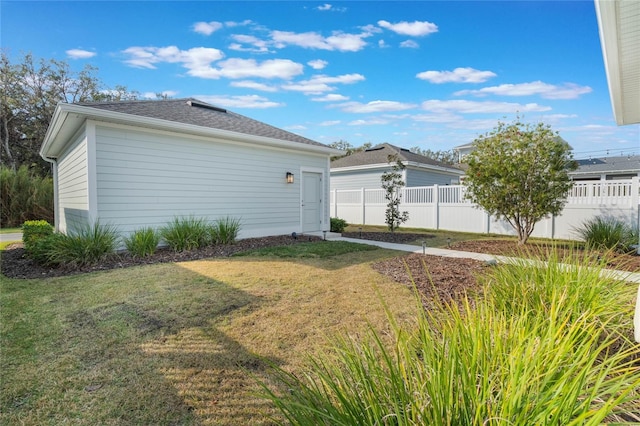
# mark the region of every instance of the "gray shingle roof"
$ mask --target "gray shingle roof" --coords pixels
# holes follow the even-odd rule
[[[78,103],[78,105],[104,110],[152,118],[217,129],[293,142],[325,147],[326,145],[236,113],[206,103],[193,98],[180,99],[131,101],[83,103]]]
[[[600,173],[620,171],[633,171],[640,172],[640,155],[633,155],[629,156],[622,156],[576,160],[580,168],[573,172],[573,174],[591,173]]]
[[[415,153],[403,148],[397,147],[387,143],[375,146],[375,147],[333,160],[330,165],[332,169],[336,168],[360,166],[378,164],[387,164],[389,155],[397,155],[402,161],[406,161],[416,163],[441,167],[457,170],[455,166],[449,165]]]

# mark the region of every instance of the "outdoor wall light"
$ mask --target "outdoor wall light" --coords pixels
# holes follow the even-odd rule
[[[286,181],[289,185],[290,184],[294,183],[294,177],[293,173],[289,172],[287,172],[286,175]]]

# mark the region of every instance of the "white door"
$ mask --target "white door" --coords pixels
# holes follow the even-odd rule
[[[322,226],[322,174],[310,172],[302,172],[302,195],[301,199],[302,211],[302,232],[307,232],[320,231]]]

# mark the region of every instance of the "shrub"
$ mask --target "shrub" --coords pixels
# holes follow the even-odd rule
[[[210,229],[211,241],[215,244],[233,244],[235,241],[241,228],[240,220],[229,217],[224,217],[226,218],[216,220]]]
[[[550,268],[542,267],[534,272],[525,272],[529,265],[515,265],[511,273],[500,273],[484,288],[487,298],[477,300],[474,306],[466,300],[459,305],[441,304],[431,310],[422,310],[415,328],[403,328],[390,314],[391,342],[382,334],[371,330],[363,341],[348,336],[338,340],[334,351],[313,360],[303,376],[276,369],[280,385],[277,389],[263,384],[267,397],[274,403],[291,425],[319,424],[404,425],[429,424],[437,425],[456,424],[472,425],[533,424],[593,425],[623,419],[638,409],[634,400],[640,381],[640,369],[634,367],[634,361],[640,354],[640,347],[630,344],[620,346],[621,326],[601,313],[608,311],[631,316],[632,285],[623,290],[611,284],[612,295],[601,299],[581,296],[581,292],[593,293],[592,286],[602,288],[612,283],[592,272],[577,280],[574,272],[564,275],[562,266],[552,261]],[[531,296],[526,300],[506,307],[504,289],[494,296],[492,284],[502,281]],[[535,290],[515,280],[526,277],[545,293],[537,302]]]
[[[32,172],[27,166],[22,166],[17,170],[2,166],[0,170],[0,222],[6,227],[16,227],[26,221],[40,219],[44,219],[53,223],[53,180],[49,177],[41,177]]]
[[[578,228],[574,230],[578,235],[586,244],[588,248],[597,249],[614,250],[620,252],[626,252],[630,251],[630,246],[638,243],[638,237],[636,229],[617,219],[609,217],[596,217],[585,222]]]
[[[339,233],[343,233],[348,224],[347,224],[346,220],[338,218],[331,218],[330,221],[330,231],[333,232]]]
[[[150,227],[137,230],[136,231],[124,239],[124,243],[129,253],[135,257],[146,257],[154,254],[160,241],[160,234]]]
[[[95,264],[115,254],[115,250],[118,240],[118,233],[114,226],[102,225],[97,222],[92,225],[87,225],[74,232],[70,232],[68,235],[60,234],[54,234],[38,241],[34,249],[34,259],[46,265],[59,265],[82,266]]]
[[[55,249],[63,244],[62,241],[68,236],[58,233],[54,233],[35,240],[31,243],[31,247],[27,253],[29,257],[33,259],[37,263],[48,266],[58,266],[52,259],[53,253]]]
[[[188,217],[176,217],[167,225],[159,230],[162,238],[173,250],[178,252],[182,251],[195,249],[203,247],[209,244],[211,240],[211,236],[210,227],[203,218],[196,218],[192,216]]]
[[[43,220],[35,220],[31,221],[27,221],[23,223],[22,228],[24,247],[28,255],[32,249],[33,245],[36,241],[45,237],[49,235],[53,234],[53,228],[47,221]]]

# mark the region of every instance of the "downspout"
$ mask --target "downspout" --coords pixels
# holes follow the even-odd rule
[[[59,203],[58,198],[58,182],[57,159],[45,157],[41,155],[44,160],[52,165],[53,177],[53,184],[54,206],[54,228],[57,233],[59,230],[59,224],[58,203]]]

